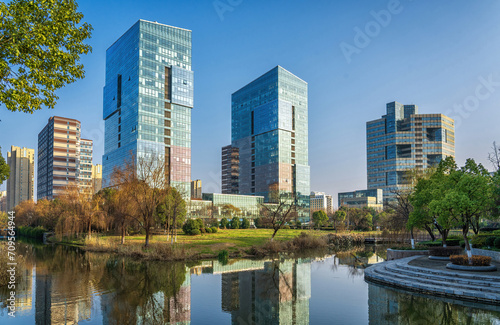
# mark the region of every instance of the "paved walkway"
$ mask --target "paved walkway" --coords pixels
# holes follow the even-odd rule
[[[379,263],[371,266],[365,270],[365,279],[374,282],[409,290],[437,296],[442,296],[465,300],[476,301],[484,303],[496,304],[500,304],[500,271],[488,272],[481,272],[459,271],[446,269],[446,265],[449,261],[442,261],[430,260],[425,256],[413,256],[411,257]]]

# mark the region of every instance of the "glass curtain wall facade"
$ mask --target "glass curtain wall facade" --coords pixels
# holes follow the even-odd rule
[[[239,90],[232,94],[232,111],[231,146],[239,149],[239,171],[238,190],[240,194],[264,196],[268,203],[270,192],[277,191],[281,193],[293,193],[299,207],[299,217],[305,222],[309,217],[310,171],[308,163],[308,94],[307,83],[281,67],[277,66]]]
[[[408,170],[418,168],[423,169],[434,166],[447,156],[454,157],[455,153],[454,120],[442,114],[418,114],[418,107],[414,105],[404,105],[397,102],[391,102],[386,105],[387,113],[379,119],[367,122],[367,177],[368,189],[379,188],[383,189],[384,202],[394,198],[394,191],[405,186],[405,175]]]
[[[175,187],[188,199],[190,195],[191,169],[191,110],[193,106],[193,73],[191,69],[191,31],[154,22],[139,20],[106,51],[106,83],[104,90],[103,117],[105,121],[105,151],[103,157],[103,183],[108,186],[114,166],[123,166],[126,159],[155,156],[167,165],[167,177],[170,185]]]

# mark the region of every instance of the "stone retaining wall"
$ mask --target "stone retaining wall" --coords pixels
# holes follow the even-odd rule
[[[429,251],[427,250],[398,250],[390,249],[391,248],[387,249],[387,260],[394,260],[413,256],[422,255],[429,255]]]
[[[479,255],[488,256],[492,258],[492,260],[499,262],[500,262],[500,252],[496,251],[484,250],[485,249],[472,248],[472,254],[475,255]]]

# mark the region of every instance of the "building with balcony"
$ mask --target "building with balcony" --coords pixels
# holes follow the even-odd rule
[[[222,148],[222,194],[239,194],[239,189],[238,185],[239,179],[239,148],[229,145]]]

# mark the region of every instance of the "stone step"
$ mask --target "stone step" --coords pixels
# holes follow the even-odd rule
[[[423,277],[418,274],[402,274],[397,268],[395,272],[390,266],[386,266],[378,269],[376,272],[385,272],[386,275],[396,277],[401,280],[405,280],[411,283],[417,281],[420,283],[425,283],[432,286],[453,287],[453,288],[473,291],[477,291],[496,294],[500,296],[500,288],[486,286],[484,282],[481,283],[467,284],[456,282],[451,282],[444,279],[430,279]]]
[[[386,269],[396,273],[399,273],[414,277],[423,278],[431,280],[442,281],[463,284],[477,286],[483,286],[500,289],[500,282],[485,281],[481,279],[473,278],[466,278],[458,277],[452,274],[445,275],[423,272],[419,268],[409,269],[397,264],[385,265]]]
[[[440,295],[463,299],[475,300],[492,303],[500,303],[500,295],[496,294],[460,289],[456,288],[452,289],[445,286],[434,286],[417,282],[402,281],[399,279],[395,279],[391,276],[386,276],[372,270],[364,274],[369,278],[374,281],[387,284],[420,292]]]
[[[437,275],[466,279],[475,280],[479,280],[487,282],[500,283],[500,277],[491,276],[480,274],[458,273],[456,272],[422,268],[409,265],[403,262],[396,262],[397,267],[407,270],[422,273]]]

